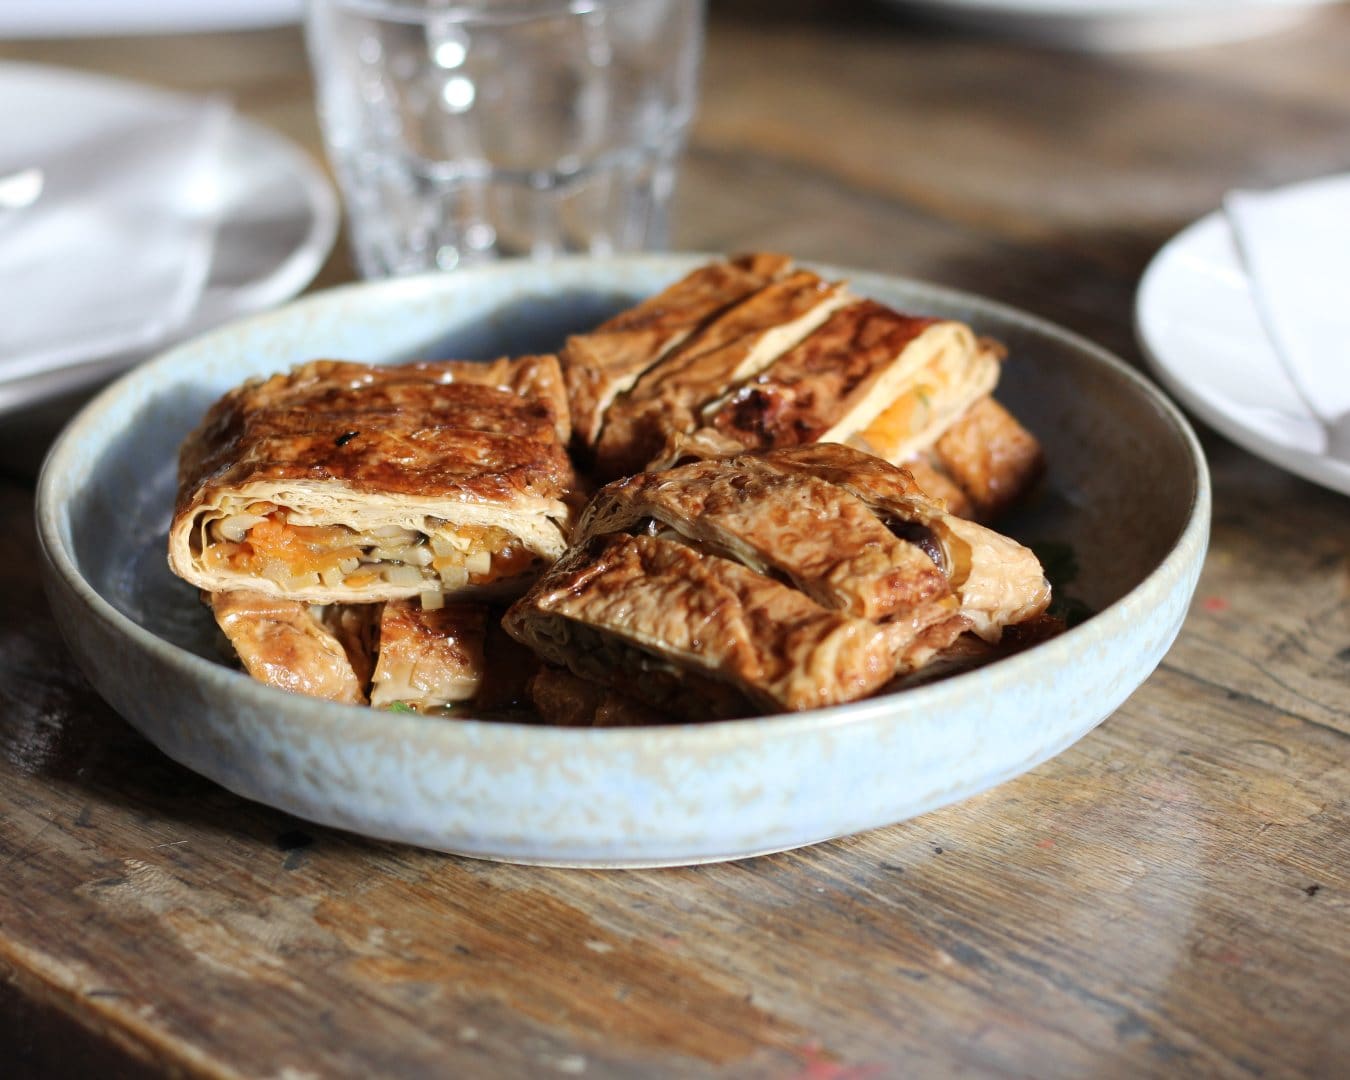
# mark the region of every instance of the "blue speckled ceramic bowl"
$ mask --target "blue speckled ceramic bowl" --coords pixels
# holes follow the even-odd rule
[[[688,271],[700,256],[643,256],[519,264],[340,288],[208,334],[140,367],[106,390],[77,416],[53,448],[40,479],[37,516],[53,610],[74,654],[99,693],[166,754],[235,792],[317,822],[442,850],[513,861],[601,867],[693,863],[790,848],[895,822],[977,793],[1056,755],[1106,717],[1154,670],[1179,630],[1203,561],[1211,506],[1201,448],[1175,408],[1122,362],[1077,337],[1004,307],[909,281],[824,268],[900,309],[962,318],[1011,346],[1000,395],[1045,444],[1050,467],[1045,494],[1004,529],[1023,540],[1070,544],[1080,571],[1070,590],[1098,613],[1059,638],[981,670],[924,687],[829,710],[701,725],[583,731],[389,713],[294,696],[256,683],[220,661],[207,612],[165,566],[177,447],[213,399],[245,377],[278,371],[315,356],[375,361],[542,351]]]

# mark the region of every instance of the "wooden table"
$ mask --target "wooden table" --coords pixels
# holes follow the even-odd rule
[[[763,1076],[832,1080],[925,1074],[1350,1076],[1350,500],[1299,481],[1203,431],[1216,485],[1213,548],[1187,625],[1161,668],[1112,718],[1059,758],[983,796],[895,827],[793,853],[695,869],[631,872],[554,871],[489,864],[379,843],[323,829],[239,800],[163,758],[90,692],[57,638],[38,584],[30,479],[13,464],[0,488],[0,1064],[6,1075],[409,1076]],[[1150,253],[1231,186],[1268,184],[1350,168],[1350,9],[1334,9],[1278,39],[1199,51],[1128,57],[1065,55],[946,34],[863,5],[715,3],[702,106],[677,203],[676,246],[709,250],[760,248],[925,278],[1008,300],[1084,333],[1132,360],[1131,295]],[[242,111],[317,150],[317,134],[298,31],[0,46],[0,57],[69,64],[196,91],[229,89]],[[321,285],[351,276],[342,250],[322,271]]]

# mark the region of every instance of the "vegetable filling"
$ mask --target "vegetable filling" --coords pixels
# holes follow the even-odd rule
[[[490,525],[460,525],[430,534],[397,526],[386,526],[363,533],[344,526],[307,526],[290,523],[285,511],[269,503],[253,503],[242,511],[209,523],[202,557],[208,568],[266,578],[289,590],[344,586],[359,589],[378,583],[419,591],[425,596],[470,586],[480,586],[523,574],[540,560],[509,531]]]

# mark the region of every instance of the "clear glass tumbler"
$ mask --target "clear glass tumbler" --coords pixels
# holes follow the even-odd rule
[[[703,0],[310,0],[307,38],[325,141],[343,193],[358,271],[369,278],[463,265],[513,254],[544,258],[563,252],[610,253],[663,247],[676,163],[694,112],[703,33]]]

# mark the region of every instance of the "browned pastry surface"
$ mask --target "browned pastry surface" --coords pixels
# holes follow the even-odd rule
[[[936,460],[933,451],[929,450],[905,463],[905,467],[923,492],[935,501],[942,502],[949,512],[962,517],[973,517],[974,505],[963,489],[946,474]]]
[[[580,447],[590,449],[598,439],[606,410],[617,395],[629,389],[644,372],[713,317],[786,273],[791,260],[781,255],[755,254],[701,267],[654,296],[612,318],[589,333],[570,337],[560,355],[570,397],[571,413]]]
[[[711,552],[722,554],[762,573],[782,576],[821,605],[866,618],[883,619],[902,611],[926,624],[919,609],[926,604],[951,607],[950,591],[943,573],[919,547],[896,536],[861,501],[838,486],[812,476],[779,471],[768,458],[743,455],[730,462],[715,460],[684,466],[667,473],[646,473],[609,486],[591,503],[577,529],[579,543],[596,534],[624,530],[650,517]]]
[[[933,453],[942,470],[962,491],[971,506],[967,516],[984,521],[995,519],[1027,491],[1044,470],[1044,458],[1039,442],[1002,406],[990,396],[977,402],[942,435],[933,448]]]
[[[422,708],[434,708],[474,698],[483,680],[485,667],[484,648],[487,614],[485,607],[473,604],[449,604],[437,609],[424,609],[416,601],[394,600],[384,604],[380,621],[379,648],[370,695],[373,706],[403,702]]]
[[[971,630],[988,640],[998,641],[1004,626],[1039,615],[1049,603],[1051,593],[1038,560],[1028,548],[982,525],[956,516],[930,500],[906,470],[848,447],[819,443],[765,454],[781,470],[807,474],[837,484],[861,500],[895,531],[924,547],[942,567],[961,604],[961,613],[971,621]]]
[[[218,400],[184,444],[180,457],[179,513],[210,488],[260,481],[335,479],[357,490],[502,499],[520,493],[559,499],[571,485],[571,468],[558,434],[560,408],[566,409],[555,358],[545,357],[485,365],[452,361],[383,366],[321,360],[310,362],[288,373],[246,383]],[[542,388],[546,397],[520,396]]]
[[[243,590],[211,595],[210,599],[213,615],[250,676],[275,688],[356,705],[366,701],[364,681],[357,675],[342,642],[321,622],[306,603],[278,598],[257,592]]]
[[[596,469],[603,479],[637,472],[658,453],[672,431],[691,431],[698,426],[697,413],[701,408],[743,380],[758,373],[783,351],[794,346],[848,299],[843,284],[827,282],[809,271],[799,270],[763,288],[718,317],[640,377],[630,391],[615,400],[606,413],[596,453]]]
[[[825,609],[796,590],[721,557],[702,554],[681,543],[650,536],[616,534],[572,550],[506,613],[505,628],[551,663],[569,666],[576,674],[651,697],[650,674],[665,669],[678,678],[684,670],[725,682],[763,710],[800,710],[852,700],[880,687],[893,672],[893,632],[883,625]],[[707,716],[710,705],[691,683],[687,694],[663,695],[658,704],[676,708],[686,719]]]
[[[895,464],[915,462],[927,489],[956,513],[989,521],[1023,494],[1039,475],[1041,456],[1037,440],[991,399],[1006,349],[960,322],[899,313],[876,300],[852,298],[842,283],[828,283],[804,268],[791,271],[786,257],[760,255],[702,267],[657,296],[613,318],[593,333],[572,338],[564,355],[572,410],[579,417],[577,446],[601,482],[646,469],[662,469],[688,456],[689,445],[721,440],[749,449],[773,449],[821,441],[854,445]]]
[[[631,693],[687,718],[734,715],[735,701],[717,701],[709,688],[719,681],[758,709],[798,709],[848,701],[876,690],[878,670],[916,670],[968,630],[995,642],[1005,626],[1039,615],[1050,598],[1039,563],[1028,549],[975,523],[955,519],[923,494],[907,472],[847,446],[825,443],[706,459],[614,482],[599,492],[583,512],[569,552],[506,614],[505,628],[551,664],[567,666],[578,676]]]
[[[835,312],[819,329],[772,363],[767,369],[704,412],[703,423],[751,448],[785,447],[819,440],[862,401],[915,337],[938,320],[902,315],[872,300],[863,300]]]
[[[363,694],[368,693],[377,657],[381,618],[383,607],[382,603],[359,604],[335,604],[310,607],[311,611],[342,646]]]
[[[567,403],[557,358],[544,356],[482,363],[427,362],[389,367],[317,360],[280,375],[246,383],[221,397],[181,448],[179,500],[169,535],[169,562],[177,574],[211,593],[247,588],[314,603],[374,602],[434,594],[514,596],[565,548],[574,476],[565,447]]]

